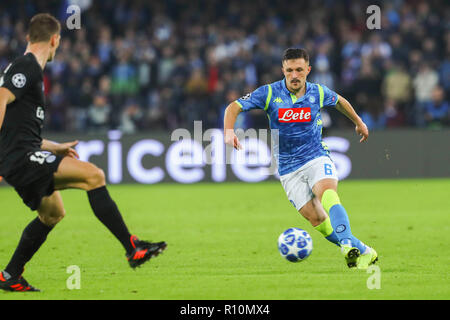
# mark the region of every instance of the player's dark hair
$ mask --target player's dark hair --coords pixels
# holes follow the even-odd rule
[[[309,62],[309,56],[308,52],[304,49],[294,48],[289,48],[285,50],[282,58],[282,62],[283,62],[287,60],[298,59],[302,58],[307,62]]]
[[[33,16],[31,20],[28,27],[28,34],[30,42],[32,43],[49,41],[51,37],[55,34],[59,34],[61,27],[60,22],[53,16],[47,13],[43,13]]]

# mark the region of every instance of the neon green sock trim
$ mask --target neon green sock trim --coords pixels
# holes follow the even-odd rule
[[[327,217],[327,219],[317,226],[314,227],[315,229],[321,233],[324,237],[328,237],[334,231],[329,217]]]
[[[332,189],[328,189],[323,193],[321,202],[326,212],[329,213],[330,208],[337,204],[341,204],[338,194]]]

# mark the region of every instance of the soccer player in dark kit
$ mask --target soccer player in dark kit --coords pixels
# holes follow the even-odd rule
[[[43,82],[43,70],[47,62],[52,61],[59,45],[61,27],[59,21],[49,14],[38,14],[32,18],[29,24],[27,39],[28,45],[24,55],[15,59],[0,76],[0,174],[16,191],[31,210],[37,210],[38,216],[24,229],[18,245],[9,263],[0,274],[0,288],[9,291],[40,291],[27,283],[22,275],[25,265],[39,249],[46,239],[48,234],[65,215],[65,211],[59,190],[76,188],[87,191],[90,206],[95,215],[123,245],[129,265],[134,269],[166,249],[166,242],[154,243],[140,240],[135,236],[130,234],[115,203],[111,198],[105,185],[105,177],[103,171],[91,163],[80,161],[74,148],[78,141],[58,144],[41,138],[41,131],[45,115],[44,87]]]

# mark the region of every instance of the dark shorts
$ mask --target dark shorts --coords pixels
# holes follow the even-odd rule
[[[31,151],[23,155],[22,160],[11,170],[4,177],[5,181],[9,184],[14,187],[16,191],[20,196],[25,204],[33,211],[38,209],[43,197],[51,195],[54,191],[54,174],[58,169],[59,165],[63,158],[62,156],[55,155],[49,152],[40,150],[42,151]]]

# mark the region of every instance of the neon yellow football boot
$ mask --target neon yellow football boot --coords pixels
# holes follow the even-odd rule
[[[360,255],[358,260],[357,261],[357,268],[362,270],[366,270],[370,265],[375,264],[378,260],[378,255],[376,251],[373,248],[367,247],[368,249],[364,252],[365,253]]]

